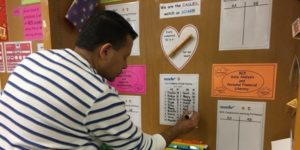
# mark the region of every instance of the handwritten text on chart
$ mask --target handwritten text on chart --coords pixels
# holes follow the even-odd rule
[[[182,117],[183,112],[190,108],[194,109],[191,111],[198,111],[198,81],[199,76],[196,74],[161,74],[160,77],[160,124],[169,125],[174,125],[179,118]]]

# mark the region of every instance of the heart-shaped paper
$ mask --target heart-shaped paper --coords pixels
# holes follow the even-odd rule
[[[184,67],[190,60],[194,54],[197,48],[199,39],[199,36],[197,28],[193,25],[192,24],[188,24],[183,27],[179,33],[178,32],[174,27],[170,26],[167,27],[162,31],[160,39],[161,41],[161,46],[163,51],[165,55],[173,66],[179,71],[184,68]],[[175,51],[175,53],[172,52]]]

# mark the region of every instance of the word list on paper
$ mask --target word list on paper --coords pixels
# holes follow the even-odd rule
[[[234,101],[218,100],[217,125],[217,150],[263,150],[264,126],[265,118],[265,114],[266,102],[258,102],[238,101]]]
[[[198,84],[199,76],[196,74],[161,74],[160,77],[160,124],[169,125],[174,125],[179,118],[182,117],[183,112],[187,110],[190,105],[192,106],[193,110],[194,111],[198,111]]]

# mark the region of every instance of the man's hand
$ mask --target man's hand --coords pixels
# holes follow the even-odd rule
[[[197,112],[185,112],[181,118],[179,119],[174,127],[176,130],[181,131],[180,135],[183,134],[184,134],[198,127],[199,117],[199,113]],[[192,113],[192,116],[188,117],[190,113]]]
[[[192,114],[192,116],[188,118],[184,117],[187,115],[191,112],[185,112],[183,115],[177,122],[174,126],[166,130],[162,133],[161,134],[164,138],[168,146],[177,136],[178,136],[186,133],[192,130],[197,127],[198,127],[199,117],[199,116],[198,112],[192,112]]]

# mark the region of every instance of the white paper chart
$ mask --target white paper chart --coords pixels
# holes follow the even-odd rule
[[[266,102],[231,101],[219,100],[218,102],[217,133],[217,150],[263,150],[264,126],[265,118],[265,114]]]
[[[105,8],[106,9],[115,11],[121,15],[129,22],[132,27],[137,33],[139,35],[139,2],[137,1],[135,2],[131,2],[119,4],[106,5]],[[134,41],[131,53],[131,56],[139,56],[140,54],[140,48],[139,41],[140,43],[139,36],[138,36]]]
[[[119,96],[123,101],[124,99],[125,105],[125,109],[127,110],[127,114],[131,117],[132,122],[137,126],[141,128],[142,127],[141,124],[141,96],[137,96],[123,95],[119,95]]]
[[[192,104],[193,111],[198,111],[198,87],[199,75],[197,74],[160,74],[160,124],[169,125],[174,125],[176,122],[182,115],[185,110],[188,110],[188,106]]]
[[[222,50],[228,50],[251,49],[269,49],[270,33],[271,22],[272,10],[272,0],[221,0],[221,13],[219,49]]]

